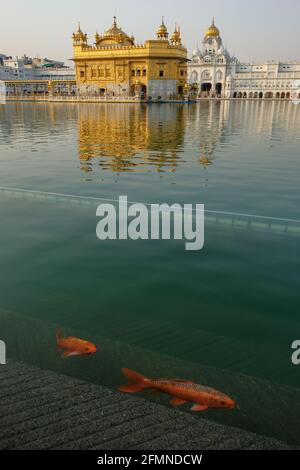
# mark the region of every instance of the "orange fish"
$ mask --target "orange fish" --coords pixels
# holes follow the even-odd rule
[[[59,330],[56,334],[56,338],[58,350],[64,350],[62,357],[67,358],[73,356],[82,356],[95,354],[97,351],[97,347],[93,343],[77,338],[73,337],[69,337],[63,338]]]
[[[221,392],[215,390],[195,383],[191,381],[178,379],[149,379],[135,372],[128,369],[122,369],[123,374],[129,379],[129,384],[119,388],[119,391],[126,393],[137,393],[147,389],[161,393],[165,393],[173,397],[170,403],[173,406],[178,406],[183,405],[189,402],[194,403],[191,411],[203,411],[211,408],[215,409],[224,408],[232,409],[236,407],[235,402],[229,397]]]

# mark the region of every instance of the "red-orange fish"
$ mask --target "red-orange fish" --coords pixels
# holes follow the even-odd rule
[[[62,338],[60,330],[56,334],[57,347],[59,351],[60,350],[64,351],[62,357],[67,358],[73,356],[82,356],[95,354],[97,351],[97,347],[92,343],[85,340],[74,337],[70,337]]]
[[[221,392],[195,383],[191,381],[178,379],[149,379],[135,372],[128,369],[122,369],[123,374],[129,379],[129,384],[119,388],[120,391],[126,393],[136,393],[145,390],[152,390],[161,393],[165,393],[173,397],[170,403],[173,406],[178,406],[183,405],[189,402],[194,403],[191,411],[203,411],[213,407],[214,409],[225,408],[232,409],[236,407],[236,403],[229,397]]]

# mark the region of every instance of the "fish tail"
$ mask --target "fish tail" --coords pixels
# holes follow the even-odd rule
[[[122,371],[125,377],[127,377],[129,381],[129,384],[124,386],[119,387],[119,391],[126,393],[136,393],[145,390],[146,388],[150,388],[149,386],[148,379],[142,375],[136,372],[129,369],[124,368]]]

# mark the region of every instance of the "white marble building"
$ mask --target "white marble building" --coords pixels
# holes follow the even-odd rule
[[[240,63],[236,57],[232,57],[225,48],[219,30],[215,25],[214,20],[205,34],[201,49],[194,50],[189,66],[189,80],[190,84],[198,86],[198,94],[199,98],[211,98],[218,97],[222,98],[253,99],[300,99],[300,62],[288,62],[290,63],[272,61],[264,63]]]
[[[63,62],[48,61],[48,63],[52,63],[56,66],[50,67],[43,66],[45,59],[40,61],[41,65],[35,62],[39,59],[28,59],[26,56],[22,58],[8,58],[0,53],[0,80],[6,81],[13,80],[38,80],[42,79],[47,80],[75,80],[75,69],[64,66]],[[60,65],[58,68],[55,64]],[[26,62],[30,60],[30,64]]]

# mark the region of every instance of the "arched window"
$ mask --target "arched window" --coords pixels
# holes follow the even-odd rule
[[[197,71],[193,71],[191,77],[193,82],[197,82],[198,80],[198,73]]]
[[[205,70],[204,72],[203,70],[202,76],[202,80],[209,80],[211,79],[210,72],[209,70]]]
[[[223,78],[223,74],[219,69],[216,74],[216,80],[219,82],[221,82]]]

